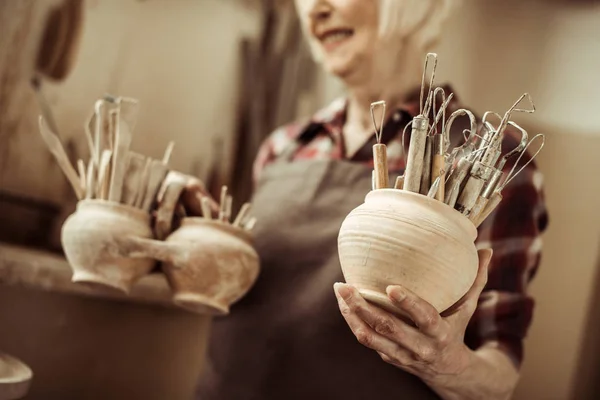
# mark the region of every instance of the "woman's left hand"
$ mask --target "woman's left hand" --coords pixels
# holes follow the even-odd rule
[[[469,366],[473,352],[464,344],[464,336],[467,325],[477,306],[478,299],[487,281],[487,266],[492,254],[491,249],[479,250],[479,270],[473,285],[465,296],[449,310],[440,315],[433,306],[405,288],[398,286],[388,286],[387,291],[389,299],[412,319],[414,325],[410,324],[390,313],[365,301],[355,287],[337,282],[334,287],[340,310],[350,328],[360,343],[378,352],[383,360],[419,377],[425,381],[435,381],[440,379],[451,378],[459,374]]]

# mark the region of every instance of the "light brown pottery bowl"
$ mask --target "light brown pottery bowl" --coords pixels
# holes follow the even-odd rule
[[[147,212],[125,205],[104,200],[82,200],[77,205],[76,212],[67,218],[62,228],[61,237],[62,244],[65,255],[74,272],[72,281],[94,286],[98,289],[108,289],[128,293],[132,285],[140,278],[150,272],[157,262],[150,257],[129,257],[128,250],[125,245],[127,240],[131,238],[151,238],[153,234],[150,225],[150,217]]]
[[[225,315],[229,313],[229,307],[245,295],[257,279],[259,271],[259,257],[252,245],[250,235],[240,228],[215,220],[207,220],[203,218],[189,217],[183,219],[180,227],[167,237],[164,242],[153,240],[137,240],[140,249],[138,254],[145,254],[163,262],[162,267],[173,292],[173,302],[180,307],[200,314]]]
[[[467,218],[444,203],[420,194],[396,189],[379,189],[368,193],[363,204],[351,211],[342,224],[338,239],[338,249],[342,269],[346,282],[356,287],[365,299],[391,312],[402,315],[402,311],[395,307],[386,294],[386,286],[395,284],[402,285],[434,306],[440,313],[458,301],[472,286],[478,270],[478,254],[474,243],[478,231]]]

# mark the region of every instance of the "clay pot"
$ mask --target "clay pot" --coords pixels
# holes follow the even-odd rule
[[[259,271],[259,258],[251,243],[251,237],[246,231],[218,221],[191,217],[183,219],[180,227],[163,241],[135,239],[139,249],[131,253],[132,257],[137,254],[150,256],[163,262],[162,268],[174,293],[173,300],[176,305],[197,313],[213,315],[225,315],[229,313],[229,307],[245,295],[257,279]]]
[[[31,369],[21,361],[16,358],[4,353],[0,353],[0,400],[14,400],[24,398],[27,394],[29,390],[33,376]]]
[[[146,212],[126,205],[104,200],[82,200],[77,205],[76,212],[67,218],[62,228],[61,235],[61,241],[65,255],[74,272],[72,281],[94,286],[98,289],[108,289],[128,293],[132,285],[140,278],[150,272],[156,263],[152,258],[142,256],[133,258],[129,256],[128,240],[132,238],[151,238],[153,234],[150,225],[150,215]]]
[[[346,282],[356,287],[365,299],[389,311],[402,315],[402,311],[395,307],[386,294],[386,286],[396,284],[401,285],[430,303],[441,313],[458,301],[472,286],[478,270],[478,255],[474,242],[478,233],[473,224],[456,210],[441,202],[416,193],[394,189],[380,189],[368,193],[364,203],[348,214],[341,227],[338,239],[338,247],[341,266]]]

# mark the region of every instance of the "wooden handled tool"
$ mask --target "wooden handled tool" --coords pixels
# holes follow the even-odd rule
[[[112,166],[110,187],[109,194],[109,200],[115,202],[120,202],[122,195],[124,179],[127,168],[128,154],[132,138],[131,132],[128,124],[121,120],[119,108],[110,111],[110,120],[112,121],[114,132],[114,146],[115,146],[112,158]]]
[[[82,199],[85,195],[81,187],[79,176],[74,168],[71,164],[65,151],[56,134],[51,131],[45,123],[44,119],[41,115],[39,118],[39,127],[41,135],[43,139],[50,151],[54,156],[59,166],[67,178],[73,189],[78,199]]]

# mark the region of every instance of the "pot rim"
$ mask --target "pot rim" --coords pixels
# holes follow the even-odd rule
[[[144,210],[125,204],[107,200],[101,199],[85,199],[78,201],[77,206],[76,205],[77,210],[84,208],[99,208],[127,215],[144,222],[145,223],[150,223],[150,214]]]
[[[402,189],[385,188],[383,189],[378,189],[368,192],[365,198],[365,202],[370,198],[377,198],[383,194],[392,194],[397,198],[412,198],[414,201],[434,209],[442,215],[454,221],[468,231],[472,237],[477,237],[477,229],[473,223],[465,216],[452,207],[442,202],[419,193],[407,191]]]
[[[252,245],[252,235],[247,231],[239,227],[235,227],[229,223],[226,223],[218,220],[212,219],[210,220],[206,218],[202,217],[184,217],[181,222],[181,226],[202,226],[202,225],[217,229],[229,234],[233,235],[251,245]]]

